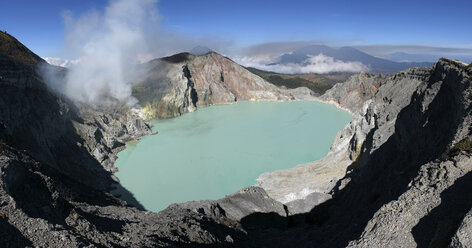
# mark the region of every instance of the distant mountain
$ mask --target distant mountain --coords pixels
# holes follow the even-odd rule
[[[403,52],[395,52],[385,56],[385,59],[391,60],[397,62],[406,62],[423,61],[430,62],[437,61],[437,60],[442,57],[438,55],[420,54],[414,54]]]
[[[389,54],[384,58],[394,61],[399,62],[406,62],[421,61],[434,62],[436,61],[442,57],[447,57],[451,59],[459,60],[467,63],[468,62],[472,61],[472,55],[462,54],[451,55],[437,54],[417,54],[402,52],[397,52]]]
[[[213,51],[209,48],[204,46],[197,46],[193,48],[188,52],[191,54],[197,56],[206,54]]]
[[[64,67],[69,67],[75,65],[81,61],[79,59],[73,60],[66,59],[58,57],[44,57],[43,59],[48,63],[52,65]]]
[[[305,63],[309,56],[315,56],[321,54],[345,62],[352,62],[357,61],[362,63],[370,68],[370,72],[379,73],[386,73],[397,72],[412,67],[429,67],[433,65],[433,63],[427,62],[397,62],[375,57],[354,48],[350,47],[333,48],[325,45],[312,45],[300,48],[290,53],[285,54],[279,57],[279,64],[286,64],[290,63],[301,64]]]

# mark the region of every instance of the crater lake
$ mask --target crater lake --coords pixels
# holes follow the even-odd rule
[[[240,102],[236,104],[211,106],[171,119],[157,119],[152,121],[153,129],[159,134],[143,137],[140,141],[128,143],[126,149],[119,153],[115,165],[120,171],[114,174],[120,179],[121,185],[133,194],[137,201],[148,211],[159,211],[171,204],[194,200],[214,200],[236,192],[245,187],[256,184],[255,179],[262,173],[291,167],[319,159],[326,155],[336,135],[352,119],[350,114],[331,105],[315,101],[295,101],[293,102]]]

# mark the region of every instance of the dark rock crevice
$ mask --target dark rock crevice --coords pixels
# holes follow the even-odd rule
[[[188,65],[185,65],[183,68],[183,73],[187,80],[187,87],[186,91],[184,95],[186,96],[186,102],[185,106],[190,106],[194,108],[198,107],[197,106],[198,98],[197,92],[194,87],[195,86],[194,83],[191,78],[192,78]]]
[[[472,208],[472,198],[470,197],[472,186],[472,172],[469,172],[464,176],[456,180],[453,185],[441,193],[441,204],[435,208],[427,215],[420,219],[420,222],[412,229],[412,233],[419,248],[420,247],[446,247],[451,243],[451,239],[456,232],[458,228],[465,216]]]
[[[19,230],[12,225],[4,218],[3,217],[0,221],[0,244],[1,246],[6,248],[27,247],[32,247],[33,243],[24,236],[23,235]]]

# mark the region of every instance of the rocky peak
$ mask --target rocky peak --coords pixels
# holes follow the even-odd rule
[[[133,95],[138,99],[146,119],[175,117],[199,107],[203,107],[215,104],[224,104],[245,101],[269,100],[273,101],[284,100],[289,100],[302,97],[311,98],[310,90],[306,91],[281,89],[267,82],[258,76],[253,74],[233,61],[215,52],[209,52],[203,55],[197,56],[187,53],[182,53],[152,61],[146,65],[149,71],[148,76],[143,80],[135,84],[133,88]]]
[[[164,62],[174,64],[178,63],[182,63],[193,59],[195,56],[189,53],[186,52],[180,53],[173,55],[165,57],[158,59]]]
[[[35,65],[41,62],[46,62],[41,58],[35,54],[22,44],[17,39],[5,32],[0,32],[0,55],[8,57],[16,60],[28,65]]]

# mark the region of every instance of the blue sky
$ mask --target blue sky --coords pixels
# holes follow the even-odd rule
[[[193,37],[213,37],[231,42],[239,47],[255,45],[259,43],[287,41],[317,41],[330,45],[370,45],[375,44],[398,45],[420,45],[448,47],[463,47],[472,48],[471,16],[472,4],[471,0],[429,1],[271,1],[240,0],[236,1],[207,1],[161,0],[157,5],[162,29]],[[49,1],[3,0],[1,4],[0,28],[12,34],[40,56],[56,56],[59,48],[63,44],[65,30],[62,14],[65,10],[70,10],[76,17],[93,9],[101,11],[108,5],[108,1],[75,1],[53,0]]]

